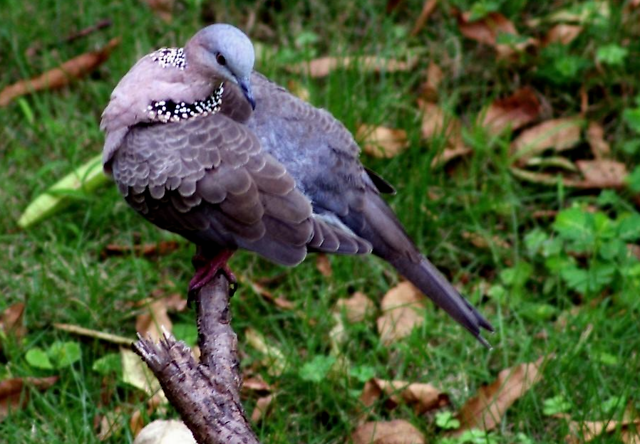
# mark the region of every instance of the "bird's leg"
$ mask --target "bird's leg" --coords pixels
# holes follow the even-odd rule
[[[235,251],[226,249],[221,251],[213,257],[204,255],[198,251],[193,257],[192,262],[196,271],[190,282],[188,291],[189,295],[189,300],[193,299],[194,294],[214,278],[219,271],[223,272],[226,276],[230,284],[231,296],[237,290],[237,280],[234,274],[229,267],[227,263]]]

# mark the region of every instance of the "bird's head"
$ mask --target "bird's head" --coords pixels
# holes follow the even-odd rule
[[[250,79],[255,59],[254,47],[248,37],[241,31],[235,27],[227,24],[215,24],[202,29],[187,43],[185,50],[189,64],[199,73],[216,81],[227,81],[237,84],[254,110],[255,108],[255,101],[252,93]]]

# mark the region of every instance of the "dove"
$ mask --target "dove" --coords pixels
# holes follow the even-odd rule
[[[161,48],[141,58],[117,84],[102,115],[101,128],[105,133],[103,163],[105,172],[112,176],[120,192],[132,208],[158,227],[179,234],[197,246],[194,262],[196,272],[189,285],[190,292],[197,291],[221,271],[236,281],[226,262],[239,249],[251,251],[277,264],[296,266],[310,253],[357,255],[373,254],[382,258],[486,346],[481,330],[493,331],[493,327],[448,281],[418,249],[381,195],[396,192],[391,185],[360,162],[358,145],[346,127],[329,113],[300,99],[254,70],[254,48],[249,38],[235,26],[215,23],[200,30],[181,48]]]

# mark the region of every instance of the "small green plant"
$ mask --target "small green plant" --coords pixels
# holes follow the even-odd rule
[[[81,359],[81,351],[79,343],[75,342],[66,342],[56,341],[46,350],[36,347],[30,349],[25,356],[26,361],[33,367],[44,370],[48,370],[61,369],[72,365]]]
[[[456,419],[453,413],[449,411],[443,411],[437,413],[435,417],[437,426],[442,429],[448,430],[452,430],[456,429],[460,427],[460,420]]]
[[[319,355],[314,357],[311,361],[303,365],[299,372],[299,375],[302,380],[319,383],[325,379],[336,361],[336,358],[332,356],[325,356]]]
[[[543,415],[550,416],[562,413],[566,413],[570,411],[572,404],[561,395],[559,395],[551,398],[545,399],[543,403]]]
[[[602,294],[605,289],[615,302],[635,307],[638,299],[634,296],[640,288],[640,261],[630,253],[627,244],[640,240],[640,214],[633,212],[623,213],[614,218],[601,211],[593,211],[581,206],[575,206],[559,212],[553,224],[551,233],[539,229],[531,231],[525,238],[525,244],[530,256],[535,259],[542,259],[545,268],[551,273],[544,284],[544,293],[550,293],[559,280],[569,289],[585,297],[592,297]]]

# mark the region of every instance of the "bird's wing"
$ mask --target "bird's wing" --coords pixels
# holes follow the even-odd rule
[[[144,125],[133,127],[124,139],[114,158],[113,173],[120,190],[135,209],[160,227],[176,232],[198,244],[211,247],[242,248],[254,251],[277,263],[293,265],[303,260],[309,247],[314,250],[353,254],[371,252],[370,244],[354,235],[344,226],[316,216],[308,199],[296,186],[295,181],[282,164],[263,150],[256,136],[243,125],[221,114],[168,124]]]
[[[256,111],[248,123],[263,142],[265,148],[284,164],[310,199],[316,212],[331,214],[347,226],[358,236],[370,242],[373,247],[373,253],[388,261],[403,275],[481,341],[480,329],[492,330],[491,326],[457,291],[418,250],[395,215],[381,197],[379,193],[393,193],[393,188],[375,173],[366,170],[359,161],[359,148],[349,131],[327,111],[316,108],[297,98],[256,72],[252,78],[257,105]]]

